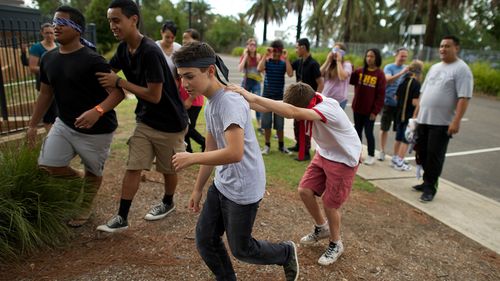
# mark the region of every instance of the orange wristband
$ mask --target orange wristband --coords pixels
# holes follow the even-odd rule
[[[104,114],[104,109],[99,105],[97,105],[94,107],[96,110],[100,115],[101,116],[105,115]]]

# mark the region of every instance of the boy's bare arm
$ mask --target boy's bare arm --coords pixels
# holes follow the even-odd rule
[[[113,71],[109,73],[101,72],[97,72],[96,74],[101,85],[101,86],[106,88],[117,87],[125,89],[142,99],[155,104],[159,103],[161,99],[163,83],[147,83],[147,87],[143,87],[122,79]]]

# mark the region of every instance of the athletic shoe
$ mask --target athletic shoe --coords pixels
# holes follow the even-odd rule
[[[153,207],[151,209],[145,216],[144,219],[150,221],[158,220],[163,218],[173,211],[174,209],[175,211],[175,204],[173,203],[169,205],[165,204],[161,201],[160,203]]]
[[[268,155],[270,151],[270,147],[266,145],[265,145],[263,149],[262,148],[261,152],[263,155]]]
[[[108,232],[110,233],[122,231],[127,229],[128,228],[128,224],[127,220],[123,219],[120,215],[116,215],[108,221],[105,225],[101,225],[97,227],[98,232],[99,231]]]
[[[330,242],[328,247],[324,254],[319,258],[318,263],[321,265],[329,265],[333,263],[340,257],[344,250],[344,249],[343,245],[341,241],[336,242],[338,243]]]
[[[411,170],[411,166],[407,164],[404,163],[404,161],[401,161],[401,162],[394,166],[392,167],[396,170],[401,171],[409,171]]]
[[[374,163],[374,157],[372,156],[367,156],[367,157],[364,162],[365,165],[373,165]]]
[[[425,192],[421,195],[420,200],[423,203],[427,203],[433,201],[433,199],[435,195],[431,193]]]
[[[423,192],[424,190],[424,183],[418,185],[412,186],[412,190],[418,192]]]
[[[289,155],[293,153],[290,151],[285,147],[281,147],[280,149],[279,147],[279,151],[282,153],[287,154]]]
[[[393,155],[391,159],[391,163],[390,165],[391,167],[395,167],[399,164],[399,160],[400,160],[399,156],[395,155]]]
[[[380,161],[384,161],[385,159],[385,152],[381,151],[379,151],[377,159]]]
[[[298,280],[299,274],[299,265],[297,252],[297,248],[294,242],[293,241],[289,241],[284,243],[290,245],[292,249],[291,251],[291,255],[290,260],[287,264],[283,265],[286,280],[289,281],[294,281]]]
[[[299,148],[297,144],[296,145],[289,147],[288,148],[289,151],[298,152],[299,150]]]
[[[328,238],[330,234],[329,227],[327,226],[321,227],[315,226],[313,232],[301,238],[300,243],[306,245],[310,245],[315,243],[322,239]]]

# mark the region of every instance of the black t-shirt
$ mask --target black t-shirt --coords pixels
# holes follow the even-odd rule
[[[114,131],[118,124],[115,111],[111,110],[107,112],[89,129],[76,128],[74,125],[76,118],[86,111],[93,108],[108,97],[108,93],[99,83],[95,74],[97,72],[110,72],[111,68],[104,58],[94,51],[87,47],[82,47],[76,51],[66,54],[61,54],[57,48],[47,52],[42,56],[40,66],[40,81],[52,87],[59,112],[59,118],[67,125],[77,131],[87,134],[99,134],[110,133]]]
[[[119,69],[123,71],[128,81],[142,87],[147,87],[147,83],[163,83],[161,100],[158,104],[151,103],[138,97],[138,103],[135,111],[136,115],[136,120],[145,124],[157,130],[165,132],[179,132],[185,129],[188,124],[188,116],[182,102],[174,79],[161,50],[154,41],[144,36],[142,40],[134,54],[130,54],[126,42],[121,42],[115,54],[110,62],[113,69]]]
[[[320,67],[319,63],[310,56],[308,56],[305,60],[301,59],[297,59],[292,63],[292,67],[296,74],[296,81],[305,83],[309,85],[317,92],[318,85],[316,79],[321,76]]]
[[[406,77],[403,81],[398,87],[396,94],[398,104],[397,105],[397,110],[396,121],[403,123],[408,121],[413,115],[415,107],[412,103],[412,99],[418,99],[420,94],[420,90],[421,86],[418,80],[414,79],[415,78]]]

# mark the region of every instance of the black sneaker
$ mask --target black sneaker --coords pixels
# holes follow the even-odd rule
[[[163,218],[173,211],[174,209],[175,211],[175,205],[172,201],[172,204],[168,205],[167,205],[162,202],[160,202],[160,203],[152,207],[150,211],[145,215],[144,219],[150,221],[158,220]]]
[[[433,199],[437,191],[435,187],[427,185],[425,185],[423,191],[423,193],[420,198],[420,201],[424,203],[431,202]]]
[[[297,152],[299,151],[299,149],[298,145],[293,145],[295,146],[288,147],[289,152],[290,151]]]
[[[418,192],[423,192],[424,190],[424,183],[418,185],[412,186],[412,190]]]
[[[299,274],[299,265],[297,252],[297,248],[294,242],[292,241],[284,242],[292,248],[291,253],[290,261],[287,264],[283,265],[286,280],[289,281],[294,281],[298,280]]]
[[[108,221],[105,225],[101,225],[97,227],[98,232],[99,231],[108,232],[110,233],[122,231],[127,229],[128,228],[128,224],[127,220],[123,219],[120,215],[116,215]]]

